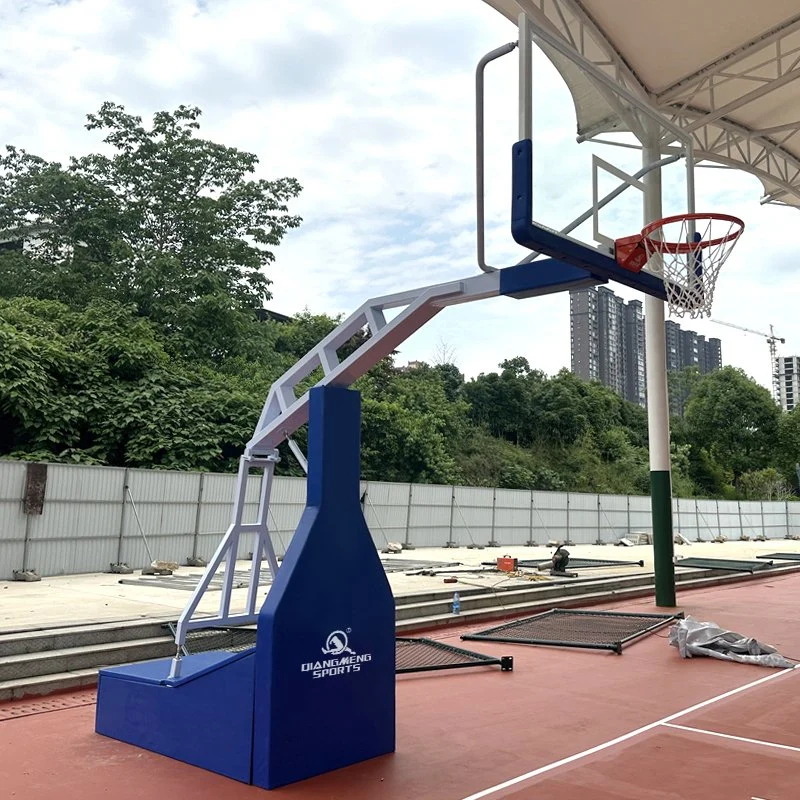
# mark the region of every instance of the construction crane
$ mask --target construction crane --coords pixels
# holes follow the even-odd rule
[[[776,402],[780,402],[780,375],[776,364],[777,352],[777,343],[785,344],[785,338],[777,336],[772,325],[770,325],[770,332],[767,333],[731,323],[713,319],[712,318],[711,322],[729,327],[764,337],[767,341],[770,353],[770,373],[772,377],[772,381],[773,395]]]

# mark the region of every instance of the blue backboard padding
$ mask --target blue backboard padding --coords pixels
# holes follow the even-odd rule
[[[553,259],[542,259],[534,262],[506,268],[500,270],[500,294],[520,299],[571,289],[584,288],[606,282],[595,278],[585,270]]]
[[[612,280],[664,300],[666,293],[663,281],[657,277],[644,271],[637,273],[627,270],[616,263],[615,259],[596,249],[533,222],[532,160],[534,155],[530,138],[514,144],[512,150],[512,218],[511,229],[514,240],[520,245],[587,272],[587,277],[594,277],[603,280]],[[532,262],[529,267],[535,268],[542,262]]]
[[[169,679],[169,674],[172,662],[171,658],[106,668],[100,671],[100,674],[108,674],[123,680],[127,680],[174,686],[179,686],[195,679],[218,667],[225,662],[234,661],[244,657],[247,653],[233,653],[222,651],[210,651],[184,657],[181,662],[180,678]]]
[[[251,777],[254,654],[250,652],[234,659],[226,659],[180,686],[165,686],[154,681],[147,665],[140,664],[121,670],[102,670],[99,678],[95,728],[97,733],[248,783]]]
[[[390,587],[359,504],[360,398],[356,391],[325,386],[310,391],[308,500],[306,508],[260,614],[257,637],[253,766],[253,784],[270,789],[395,751],[395,609]],[[333,638],[350,650],[325,655],[323,649],[339,650]]]

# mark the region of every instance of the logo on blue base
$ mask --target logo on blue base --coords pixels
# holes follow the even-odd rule
[[[359,654],[350,647],[349,639],[350,627],[345,630],[334,630],[327,636],[324,647],[321,648],[322,653],[332,657],[326,659],[301,664],[301,672],[311,673],[313,679],[320,679],[360,672],[362,664],[372,661],[372,653]]]

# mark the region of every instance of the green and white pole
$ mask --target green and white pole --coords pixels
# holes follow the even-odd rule
[[[676,603],[673,538],[669,413],[666,365],[665,325],[665,302],[647,294],[645,305],[647,399],[652,521],[656,606],[673,608]],[[644,178],[644,225],[662,217],[661,168],[650,171]],[[654,125],[649,129],[643,150],[643,166],[659,160],[662,156],[658,145],[659,129]]]

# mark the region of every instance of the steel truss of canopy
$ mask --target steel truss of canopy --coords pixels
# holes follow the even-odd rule
[[[793,0],[702,0],[672,0],[668,3],[612,0],[484,0],[514,22],[522,10],[541,28],[551,32],[564,47],[557,50],[547,42],[537,41],[568,84],[575,106],[579,139],[588,139],[614,131],[631,131],[641,142],[647,126],[642,114],[616,92],[600,84],[585,67],[608,77],[620,88],[635,96],[693,139],[695,161],[705,160],[739,169],[760,178],[765,190],[761,201],[800,207],[800,83],[800,10]]]

